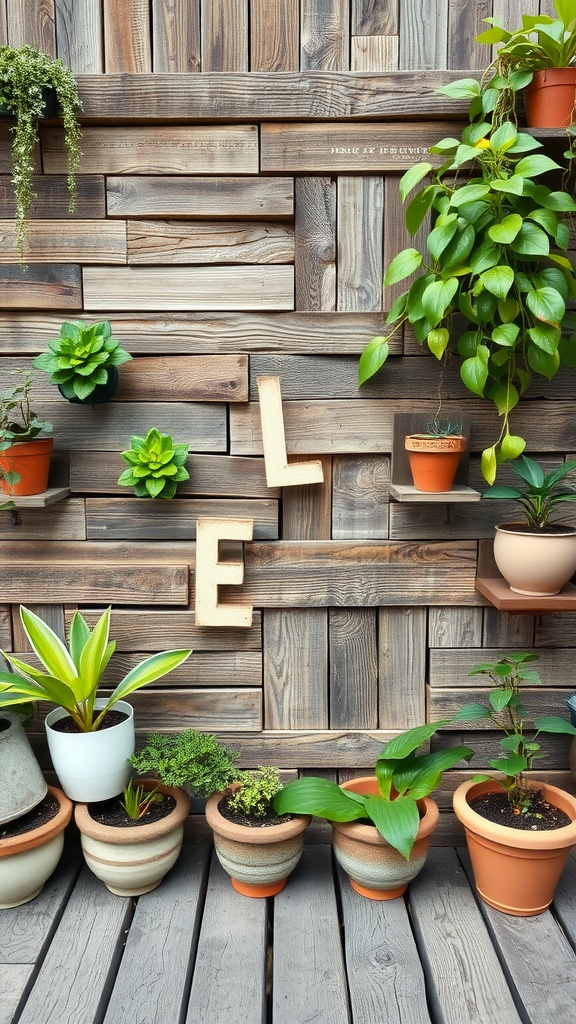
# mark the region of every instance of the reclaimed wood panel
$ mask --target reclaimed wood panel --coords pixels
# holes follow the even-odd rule
[[[112,277],[104,268],[85,266],[83,272],[84,308],[88,310],[166,310],[183,309],[246,310],[250,309],[271,310],[292,309],[294,304],[294,272],[290,266],[211,267],[171,268],[131,267],[119,268]]]
[[[200,71],[200,0],[153,0],[152,15],[153,73],[191,73]]]
[[[330,486],[331,476],[331,460],[323,457],[321,464],[324,482],[320,484],[285,487],[282,492],[282,535],[284,540],[306,540],[329,539],[331,520]],[[302,462],[313,461],[305,457]]]
[[[109,216],[180,217],[288,217],[293,214],[293,178],[242,178],[229,176],[216,178],[197,177],[177,178],[165,176],[135,178],[130,176],[107,178],[107,208]]]
[[[126,224],[121,221],[100,221],[95,231],[94,221],[73,220],[69,222],[62,220],[36,220],[28,219],[26,226],[26,259],[36,264],[40,263],[51,264],[81,263],[121,265],[127,262]],[[0,259],[3,264],[17,263],[19,258],[14,231],[14,221],[0,220]]]
[[[218,689],[207,688],[200,690],[188,690],[184,698],[181,690],[165,690],[157,691],[142,689],[130,696],[133,704],[139,733],[158,731],[159,727],[174,731],[191,728],[212,732],[223,730],[233,732],[239,731],[258,732],[262,729],[262,690],[249,688],[237,689],[226,688]]]
[[[260,612],[254,612],[252,627],[247,628],[197,627],[195,623],[195,613],[191,610],[181,611],[177,610],[163,611],[144,609],[130,609],[114,608],[111,617],[110,636],[116,643],[116,652],[131,651],[154,652],[162,649],[191,648],[195,651],[260,651],[262,647]],[[82,614],[92,629],[101,614],[101,610],[82,609]],[[69,607],[65,609],[65,619],[68,629],[74,610]]]
[[[334,310],[336,306],[336,187],[332,179],[315,177],[302,177],[295,180],[295,298],[298,309],[315,310]]]
[[[338,182],[338,255],[337,260],[338,272],[337,305],[339,309],[371,311],[381,310],[382,304],[382,275],[384,187],[382,177],[340,175]]]
[[[103,0],[103,15],[105,72],[125,72],[148,73],[152,71],[151,48],[151,36],[149,20],[149,0]]]
[[[442,136],[454,133],[454,126],[446,123],[430,124],[423,122],[408,125],[377,123],[339,123],[328,122],[321,124],[263,123],[261,127],[261,166],[263,172],[333,173],[374,172],[405,170],[421,160],[438,161],[428,151]]]
[[[283,0],[282,4],[271,4],[266,0],[250,0],[250,68],[252,72],[286,72],[299,70],[299,0]]]
[[[363,35],[351,37],[351,70],[355,72],[372,72],[393,71],[398,68],[399,60],[399,39],[397,35],[390,35],[376,36]]]
[[[0,516],[0,541],[53,540],[72,540],[81,541],[86,538],[86,530],[84,501],[80,499],[70,499],[51,507],[18,509],[14,516]]]
[[[258,174],[258,132],[255,124],[221,126],[216,125],[135,127],[87,127],[82,132],[82,156],[79,173],[130,174],[250,174]],[[41,132],[41,140],[44,168],[47,173],[66,173],[67,166],[62,129],[46,129]]]
[[[80,220],[105,218],[105,178],[100,175],[79,176],[76,180],[77,197],[74,212],[69,211],[69,196],[66,175],[33,175],[32,187],[36,197],[32,202],[29,213],[30,224],[35,220],[61,218]],[[0,179],[0,218],[13,218],[15,214],[15,201],[11,177],[2,175]]]
[[[455,687],[448,689],[430,688],[428,702],[428,719],[433,722],[453,716],[459,708],[470,702],[486,703],[486,688],[480,688],[475,688],[466,686],[459,689]],[[527,720],[532,721],[537,717],[550,715],[568,718],[565,706],[565,698],[573,693],[574,688],[572,684],[563,689],[542,688],[538,689],[523,687],[522,699],[527,711]],[[470,730],[474,730],[474,738],[470,737],[470,746],[475,747],[475,735],[476,731],[490,731],[494,727],[489,719],[481,719],[473,722],[466,722],[466,732],[470,736]],[[499,744],[496,740],[492,745],[492,757],[501,756],[502,752]],[[463,723],[456,723],[457,728],[462,731]]]
[[[52,602],[76,601],[80,603],[99,601],[104,603],[137,604],[146,603],[187,605],[189,597],[188,565],[165,565],[143,562],[123,565],[120,575],[117,561],[106,564],[83,561],[81,553],[75,561],[63,565],[50,562],[27,561],[28,554],[19,556],[20,561],[10,560],[9,577],[4,580],[3,595],[5,600],[16,603],[43,602],[49,593]]]
[[[239,497],[270,499],[279,496],[279,489],[267,488],[263,459],[205,455],[198,455],[190,453],[187,464],[190,479],[179,485],[178,493],[180,497],[195,494],[206,496],[217,495],[230,498]],[[93,493],[126,494],[125,488],[117,485],[120,463],[111,459],[108,451],[92,452],[88,463],[83,451],[73,449],[70,453],[70,487],[72,492],[89,494]]]
[[[397,358],[402,349],[402,339],[400,335],[390,341],[390,351],[395,358],[390,358],[385,370],[358,389],[358,359],[349,355],[303,354],[295,356],[272,352],[252,354],[250,360],[250,400],[258,400],[257,378],[261,376],[279,376],[283,400],[316,399],[386,398],[395,393],[408,397],[412,389],[411,385],[401,386],[401,376],[416,377],[421,387],[414,397],[422,398],[429,386],[431,399],[437,387],[437,366],[428,366],[430,360],[423,360],[431,372],[430,376],[420,373],[422,360]],[[396,373],[401,368],[402,374]]]
[[[114,399],[133,401],[176,401],[245,402],[248,398],[248,357],[244,355],[199,355],[195,356],[166,356],[137,358],[123,366],[119,375],[119,384]]]
[[[21,265],[4,264],[0,268],[0,286],[3,309],[45,309],[80,310],[82,306],[81,271],[78,265],[50,263],[39,266],[29,266],[26,272]]]
[[[576,647],[576,617],[558,613],[539,614],[535,620],[534,648],[547,647]]]
[[[330,719],[330,726],[334,729],[348,728],[373,729],[378,727],[378,685],[377,620],[376,613],[372,608],[329,609]]]
[[[352,0],[351,32],[353,36],[368,35],[388,35],[397,34],[399,30],[399,8],[397,3],[382,4],[375,0]]]
[[[301,52],[300,63],[303,71],[333,71],[346,70],[349,65],[349,0],[310,0],[302,7],[300,32],[301,38]]]
[[[484,19],[492,15],[493,7],[492,0],[477,0],[472,4],[467,0],[449,0],[447,15],[448,41],[447,53],[448,59],[447,63],[450,68],[484,69],[488,61],[489,49],[484,45],[473,41],[478,34],[488,28],[484,23]],[[517,23],[521,25],[521,17]]]
[[[447,28],[449,0],[403,0],[400,40],[399,65],[401,69],[409,69],[419,70],[442,67],[447,67]]]
[[[324,729],[328,727],[327,615],[323,609],[308,610],[294,609],[277,611],[267,610],[263,618],[264,675],[264,724],[267,729]]]
[[[180,541],[196,539],[196,522],[198,518],[205,516],[218,518],[222,516],[249,518],[254,520],[254,537],[262,539],[278,539],[278,501],[230,499],[177,499],[169,503],[151,499],[86,498],[86,537],[93,540],[155,540],[159,539]]]
[[[128,263],[133,265],[194,263],[278,264],[294,262],[294,233],[291,227],[280,224],[261,222],[252,223],[218,222],[147,221],[128,221],[127,230]]]
[[[379,727],[390,729],[408,729],[426,722],[425,690],[426,670],[426,610],[422,608],[400,607],[380,609],[378,617],[379,648],[378,653],[379,697]]]
[[[483,610],[479,608],[444,608],[430,607],[428,611],[428,643],[431,648],[444,648],[459,647],[468,648],[479,647],[482,642],[482,620]]]
[[[389,485],[389,459],[379,456],[334,456],[333,461],[332,513],[332,536],[333,540],[354,539],[387,539],[389,535],[388,519],[389,515],[388,491]]]
[[[488,676],[470,676],[469,672],[478,664],[491,663],[497,661],[508,653],[500,648],[482,647],[477,649],[461,648],[430,650],[429,682],[431,687],[464,687],[477,688],[483,684],[489,689],[492,685]],[[573,651],[557,648],[532,651],[540,657],[533,665],[534,670],[540,674],[543,688],[554,687],[561,685],[569,685],[573,672]]]
[[[201,63],[203,72],[240,72],[248,70],[248,51],[249,21],[248,0],[201,0]]]
[[[431,749],[436,750],[463,745],[470,745],[474,750],[474,756],[470,763],[470,767],[473,771],[486,770],[489,766],[489,760],[503,753],[499,743],[502,734],[487,730],[476,730],[473,735],[467,729],[461,728],[447,731],[441,730],[431,742]],[[559,765],[566,766],[569,762],[569,753],[571,741],[571,737],[567,736],[550,735],[546,736],[546,741],[541,752],[542,756],[538,761],[539,768],[543,771],[557,770]]]
[[[497,514],[494,508],[475,502],[473,519],[471,516],[469,504],[436,504],[431,503],[423,504],[408,502],[390,502],[390,537],[396,539],[415,539],[419,538],[438,539],[445,537],[450,539],[479,537],[494,538],[494,524],[503,518]]]
[[[28,44],[54,57],[57,55],[54,15],[54,0],[37,0],[35,7],[34,18],[30,18],[30,11],[27,0],[11,0],[6,6],[6,20],[9,46],[19,47]]]
[[[496,608],[490,606],[483,609],[483,643],[486,647],[513,648],[521,650],[530,649],[533,645],[536,616],[532,614],[518,614],[512,613],[500,614]]]
[[[56,32],[58,43],[58,55],[63,61],[76,75],[100,73],[104,71],[102,10],[101,0],[83,0],[80,4],[71,0],[59,1],[55,6]]]

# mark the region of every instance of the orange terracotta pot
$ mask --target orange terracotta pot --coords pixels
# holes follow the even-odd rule
[[[260,828],[240,825],[230,821],[219,814],[218,805],[224,794],[215,792],[208,800],[206,806],[206,819],[213,832],[216,853],[223,868],[231,876],[231,884],[237,892],[250,897],[263,898],[275,895],[285,887],[288,876],[300,859],[303,843],[303,832],[312,819],[309,815],[294,816],[290,821]]]
[[[535,72],[531,83],[524,91],[524,99],[528,126],[538,128],[565,128],[572,124],[576,99],[576,66],[565,68],[549,68]]]
[[[569,851],[576,843],[576,798],[556,787],[545,784],[532,787],[542,790],[544,799],[566,812],[571,820],[571,824],[555,830],[526,831],[494,823],[476,813],[469,805],[476,796],[502,789],[497,782],[492,780],[478,783],[465,782],[458,787],[453,796],[454,812],[464,826],[477,889],[484,902],[504,913],[514,916],[533,916],[543,913],[551,903]]]
[[[53,446],[53,438],[41,438],[26,442],[17,442],[0,453],[0,467],[4,473],[11,471],[19,474],[20,479],[17,483],[9,484],[3,478],[0,482],[0,486],[4,494],[16,496],[39,494],[47,489],[50,464],[50,458]]]
[[[353,889],[361,895],[371,900],[390,900],[402,895],[410,882],[419,872],[425,863],[430,837],[438,821],[439,811],[435,802],[429,798],[425,798],[417,803],[423,813],[416,841],[412,850],[410,861],[406,859],[384,839],[375,826],[356,822],[332,822],[334,854],[339,863],[347,873]],[[365,795],[378,794],[378,784],[375,776],[355,778],[342,784],[340,788]]]
[[[437,493],[451,490],[461,457],[466,448],[467,442],[463,436],[453,435],[441,438],[429,438],[410,435],[404,438],[415,488],[420,491]]]

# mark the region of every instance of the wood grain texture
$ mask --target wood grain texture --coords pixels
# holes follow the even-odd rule
[[[84,307],[88,310],[200,310],[249,309],[272,310],[291,309],[294,305],[294,273],[291,267],[260,266],[240,267],[173,267],[169,268],[133,267],[119,268],[113,277],[103,268],[86,266],[83,271]]]
[[[260,651],[262,647],[260,613],[255,613],[252,627],[240,629],[196,627],[194,611],[190,610],[159,611],[155,610],[114,608],[111,618],[110,637],[116,641],[116,652],[134,651],[153,652],[163,649],[190,647],[195,651]],[[92,629],[102,612],[83,608],[82,614]],[[65,618],[68,630],[74,609],[66,607]]]
[[[301,177],[295,181],[295,302],[299,309],[323,311],[336,309],[336,189],[333,180],[319,177]]]
[[[103,16],[105,67],[106,72],[125,72],[148,73],[152,71],[151,50],[151,39],[148,0],[103,0]]]
[[[8,40],[9,46],[18,47],[28,44],[53,57],[57,56],[54,16],[54,0],[38,0],[35,5],[34,18],[30,18],[30,11],[27,0],[10,0],[10,4],[6,5],[6,17]]]
[[[31,205],[29,215],[29,221],[60,218],[73,219],[103,219],[105,215],[105,181],[103,176],[96,175],[79,176],[76,180],[77,198],[74,213],[69,211],[69,194],[65,175],[33,175],[32,186],[36,196]],[[0,179],[0,218],[13,218],[15,214],[15,202],[11,177],[2,175]]]
[[[201,63],[203,72],[236,72],[248,70],[249,11],[247,0],[201,0]]]
[[[262,693],[260,688],[205,688],[186,691],[165,689],[155,691],[143,689],[131,696],[140,733],[157,731],[160,720],[164,729],[175,731],[191,728],[212,732],[219,730],[234,732],[238,731],[259,732],[262,728]]]
[[[0,268],[0,289],[2,293],[2,304],[4,309],[47,310],[53,309],[68,310],[78,310],[82,309],[81,273],[80,266],[52,263],[39,266],[29,266],[27,272],[19,265],[4,264]]]
[[[264,656],[264,724],[267,729],[324,729],[328,727],[327,615],[323,608],[305,612],[300,608],[283,610],[266,610],[263,620]]]
[[[377,616],[373,609],[356,608],[352,609],[329,609],[330,714],[330,727],[336,729],[347,727],[362,729],[375,729],[378,725],[378,691]]]
[[[429,683],[431,687],[464,687],[477,688],[483,685],[492,686],[487,676],[469,676],[469,672],[477,664],[483,664],[497,661],[508,653],[503,647],[483,647],[476,649],[469,647],[435,650],[430,651]],[[570,667],[573,662],[573,652],[569,649],[558,648],[554,650],[545,649],[533,652],[539,656],[538,662],[534,662],[533,669],[539,673],[543,688],[554,688],[560,685],[569,685],[571,672]],[[531,647],[527,646],[523,650],[530,651]],[[516,645],[513,638],[512,649]]]
[[[121,221],[101,221],[95,231],[94,221],[75,220],[71,221],[46,219],[37,221],[29,220],[26,229],[26,258],[35,264],[78,263],[121,265],[127,263],[126,225]],[[12,221],[0,220],[0,258],[3,264],[17,263],[19,259]]]
[[[311,0],[302,8],[301,25],[301,48],[300,65],[303,71],[333,71],[346,70],[348,65],[349,7],[348,0]]]
[[[429,688],[428,715],[430,721],[438,721],[445,718],[451,718],[461,707],[469,702],[487,705],[486,688],[472,687],[466,685],[460,688],[452,687],[448,689]],[[536,718],[549,715],[566,718],[565,698],[573,694],[573,686],[567,686],[563,689],[539,689],[523,688],[523,702],[527,712],[526,719],[532,721]],[[466,723],[467,730],[491,731],[491,722],[487,718]],[[502,755],[498,742],[492,744],[492,757]],[[476,742],[474,737],[472,745]],[[537,763],[543,767],[542,762]]]
[[[378,616],[379,648],[378,674],[379,678],[379,726],[388,729],[407,729],[419,725],[426,720],[425,693],[426,665],[426,610],[421,608],[400,607],[381,609]]]
[[[399,65],[401,69],[421,70],[430,68],[447,67],[447,43],[446,28],[449,0],[403,0],[401,11]]]
[[[362,35],[351,37],[351,71],[373,72],[392,71],[398,69],[399,57],[399,39],[397,35],[382,35],[374,36]]]
[[[222,128],[216,125],[187,127],[161,125],[154,127],[122,128],[112,127],[83,129],[80,173],[129,174],[210,174],[217,173],[254,174],[258,172],[258,148],[257,129],[255,125],[233,125]],[[66,161],[62,130],[53,128],[41,132],[41,139],[44,167],[47,173],[66,173]]]
[[[150,401],[179,401],[246,402],[248,397],[248,357],[240,355],[198,356],[178,356],[137,358],[124,365],[119,376],[119,385],[113,399],[145,402]]]
[[[284,488],[282,492],[282,539],[293,540],[303,540],[330,539],[331,507],[330,498],[331,460],[326,457],[320,460],[324,483],[309,484],[302,486]]]
[[[249,518],[254,521],[254,538],[278,539],[278,503],[274,501],[255,501],[236,499],[182,499],[171,501],[168,507],[165,502],[135,498],[86,498],[86,537],[93,540],[194,540],[196,536],[196,522],[199,517],[217,517],[224,516]]]
[[[383,373],[359,388],[358,383],[358,360],[354,356],[304,353],[294,356],[275,353],[254,353],[250,359],[250,400],[258,400],[256,381],[259,376],[273,375],[280,377],[283,400],[314,399],[386,398],[400,389],[400,377],[396,371],[401,368],[403,376],[416,377],[421,387],[418,395],[423,396],[428,385],[432,396],[436,382],[429,381],[426,375],[420,372],[422,361],[428,366],[429,360],[403,359],[397,357],[402,348],[402,340],[399,336],[390,342],[390,352],[396,358],[390,358]],[[405,384],[403,391],[411,391],[411,384]],[[332,319],[336,324],[340,314],[335,314]],[[326,321],[326,329],[330,330],[330,318]],[[437,367],[431,366],[433,372]]]
[[[351,456],[335,456],[333,461],[332,514],[332,536],[333,540],[354,539],[387,539],[389,535],[388,519],[389,515],[388,490],[389,484],[389,460],[381,455],[359,457]]]
[[[102,8],[101,0],[59,0],[55,5],[56,31],[58,43],[58,56],[76,75],[99,73],[104,71]]]
[[[337,263],[338,269],[337,308],[345,310],[379,311],[382,307],[382,296],[383,210],[384,196],[383,179],[379,177],[352,177],[342,174],[338,180],[338,248]]]
[[[499,613],[496,608],[488,607],[483,609],[483,645],[503,649],[515,648],[519,650],[530,649],[534,643],[535,623],[539,617],[532,614],[517,614],[513,613],[503,614]],[[557,646],[562,647],[562,643]]]
[[[351,36],[369,35],[382,36],[396,34],[399,28],[398,6],[396,2],[383,4],[378,0],[352,0]]]
[[[134,604],[149,603],[187,605],[189,596],[188,577],[188,565],[165,565],[140,563],[123,565],[121,576],[118,571],[118,564],[113,562],[107,565],[84,562],[81,555],[76,561],[65,566],[47,562],[40,567],[38,562],[18,561],[10,563],[10,579],[6,581],[3,593],[5,599],[14,603],[42,602],[48,592],[52,602],[76,601],[82,603],[93,601],[109,602],[113,601],[123,604]]]
[[[197,177],[175,178],[170,176],[117,178],[112,176],[107,179],[107,207],[109,216],[184,217],[289,217],[293,211],[293,178],[259,178],[223,177],[213,178]]]
[[[239,497],[273,499],[279,495],[278,491],[268,488],[266,484],[263,459],[231,458],[224,455],[204,455],[190,454],[186,464],[191,478],[179,485],[178,493],[181,498],[187,495],[218,496],[232,498]],[[73,449],[70,454],[70,487],[73,492],[88,494],[100,493],[126,495],[126,489],[117,483],[119,473],[123,466],[119,459],[114,460],[107,451],[92,451],[89,462],[82,450]]]
[[[474,42],[474,37],[489,27],[484,23],[484,19],[492,15],[493,9],[492,0],[475,0],[471,3],[467,0],[450,0],[448,7],[448,44],[447,51],[449,68],[484,69],[489,61],[490,49],[484,45]],[[521,24],[520,18],[517,25]],[[518,27],[515,22],[514,28]]]
[[[154,73],[191,73],[200,71],[201,52],[200,35],[200,0],[153,0],[152,17],[153,69]]]
[[[51,932],[56,926],[78,874],[78,860],[66,846],[59,864],[32,906],[25,904],[18,911],[17,916],[13,913],[0,915],[0,960],[3,974],[6,965],[31,967],[40,956]]]
[[[461,647],[466,648],[479,647],[482,642],[482,622],[483,610],[479,608],[444,608],[430,607],[428,614],[428,643],[431,648],[442,648]]]
[[[206,222],[190,223],[179,221],[128,221],[127,228],[128,263],[136,265],[161,263],[166,264],[193,263],[277,264],[294,262],[294,234],[292,228],[280,224],[266,223]]]
[[[286,72],[299,70],[299,0],[283,0],[282,4],[271,5],[267,0],[250,0],[250,68],[252,72]]]
[[[68,540],[81,541],[86,538],[86,530],[84,500],[79,499],[71,499],[51,507],[32,509],[19,509],[17,513],[17,521],[13,523],[13,518],[5,515],[0,518],[0,540],[20,542],[30,540]]]

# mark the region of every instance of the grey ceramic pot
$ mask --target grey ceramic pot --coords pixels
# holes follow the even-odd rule
[[[46,795],[47,785],[23,728],[19,716],[13,712],[0,711],[0,778],[2,782],[0,789],[0,824],[16,819],[34,808]]]

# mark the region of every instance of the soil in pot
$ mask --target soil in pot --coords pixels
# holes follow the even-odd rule
[[[470,807],[477,813],[488,820],[498,824],[517,829],[534,831],[549,830],[560,828],[570,824],[571,819],[565,812],[543,798],[541,791],[537,790],[531,794],[530,805],[524,813],[518,811],[511,805],[505,792],[491,792],[476,797],[470,801]]]
[[[25,834],[46,824],[52,820],[58,812],[60,805],[57,799],[48,793],[46,797],[34,808],[24,815],[0,826],[0,840],[8,839]]]
[[[79,734],[83,731],[69,715],[51,724],[50,728],[57,732],[69,734]],[[97,732],[114,727],[129,717],[126,713],[113,709],[108,711],[97,731]]]
[[[163,794],[160,802],[152,803],[142,817],[135,819],[130,817],[122,806],[118,798],[89,804],[88,809],[91,818],[101,824],[113,827],[125,828],[143,826],[159,821],[168,816],[176,805],[175,799],[168,794]]]
[[[234,810],[229,807],[229,796],[224,796],[218,805],[218,810],[221,815],[228,820],[238,825],[254,828],[262,828],[280,824],[292,820],[293,814],[285,814],[280,816],[272,813],[256,818],[250,817],[243,812]]]

